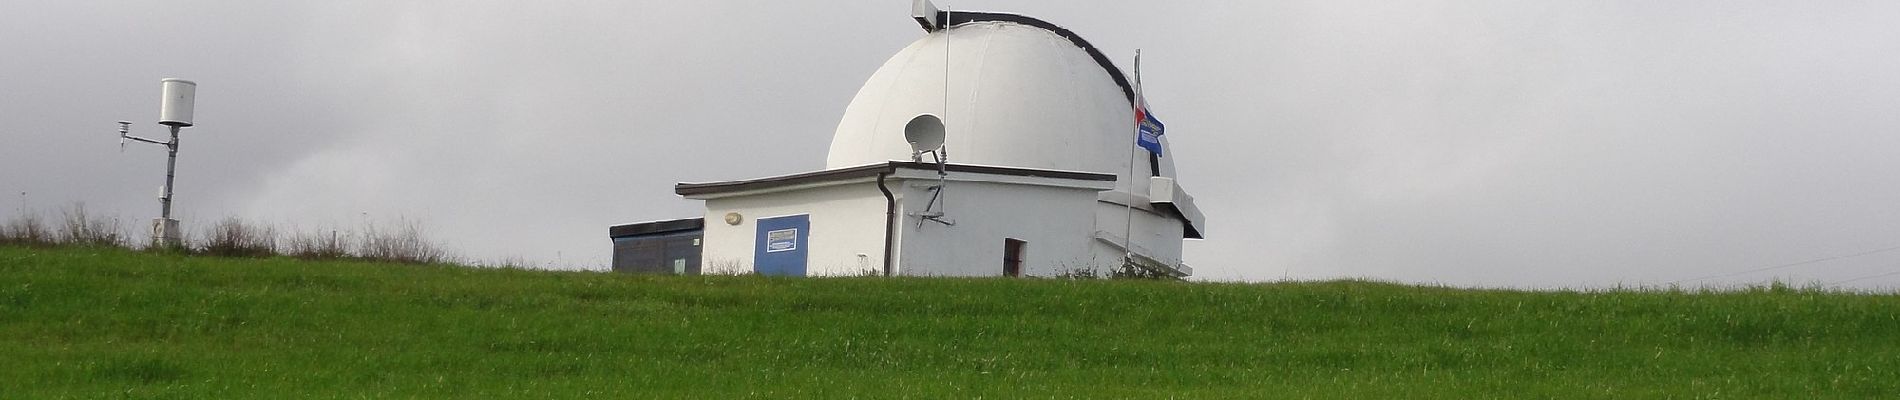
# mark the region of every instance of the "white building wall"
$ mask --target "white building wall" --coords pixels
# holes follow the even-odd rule
[[[1181,219],[1159,213],[1150,206],[1139,204],[1147,198],[1136,198],[1138,204],[1132,209],[1134,235],[1130,244],[1136,254],[1168,265],[1178,265],[1182,263],[1182,240],[1184,229]],[[1120,201],[1104,201],[1096,202],[1094,212],[1096,224],[1094,235],[1097,239],[1092,245],[1097,266],[1105,273],[1121,265],[1124,254],[1122,246],[1127,235],[1130,209]]]
[[[942,183],[933,170],[899,170],[885,181],[899,203],[894,250],[897,261],[896,274],[907,276],[1002,276],[1005,238],[1026,241],[1023,268],[1025,276],[1050,276],[1077,270],[1105,271],[1107,266],[1119,265],[1120,249],[1108,263],[1102,262],[1097,235],[1102,193],[1113,188],[1115,182],[951,172],[939,208],[954,225],[925,221],[913,214],[924,212],[932,197],[931,187]],[[851,276],[883,272],[886,201],[875,180],[866,178],[760,191],[707,195],[701,268],[707,273],[744,273],[753,271],[758,219],[804,214],[809,216],[807,276]],[[743,216],[737,225],[725,223],[727,212]]]
[[[821,187],[794,189],[707,199],[702,259],[702,269],[707,273],[752,273],[758,219],[801,214],[809,214],[807,276],[859,275],[872,271],[882,274],[886,201],[875,182],[860,181]],[[726,224],[725,215],[731,212],[742,214],[742,221],[736,225]]]
[[[901,188],[900,213],[898,274],[908,276],[998,276],[1002,274],[1004,242],[1007,237],[1027,241],[1024,259],[1024,275],[1051,276],[1071,269],[1084,268],[1094,262],[1091,252],[1092,235],[1095,225],[1095,205],[1098,193],[1113,182],[1101,182],[1101,188],[1071,187],[952,180],[944,194],[946,218],[956,221],[952,227],[908,215],[924,211],[932,195],[927,188],[938,183],[933,179],[904,179]]]

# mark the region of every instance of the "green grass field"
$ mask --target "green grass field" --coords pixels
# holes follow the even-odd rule
[[[1358,282],[1249,284],[1023,279],[772,279],[756,277],[670,277],[272,259],[237,259],[138,253],[117,249],[0,247],[0,398],[854,398],[1900,398],[1900,297],[1779,288],[1717,293],[1654,291],[1540,292],[1453,289]]]

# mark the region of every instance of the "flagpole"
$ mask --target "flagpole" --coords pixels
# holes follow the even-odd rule
[[[1137,161],[1142,113],[1142,99],[1140,79],[1140,49],[1136,49],[1134,68],[1135,83],[1134,88],[1134,98],[1131,102],[1132,110],[1134,114],[1133,125],[1134,141],[1127,142],[1130,149],[1128,158],[1129,162],[1127,189],[1128,198],[1124,202],[1126,207],[1124,239],[1124,268],[1134,264],[1132,245],[1133,207],[1136,200],[1135,193],[1135,168]]]
[[[949,24],[950,11],[946,9],[943,12],[940,30],[943,35],[944,47],[944,63],[945,69],[943,77],[943,108],[942,110],[945,127],[946,137],[955,137],[950,135],[948,127],[950,118],[948,113],[950,90],[950,77],[952,65],[950,60],[951,54],[950,42],[951,34]],[[940,154],[939,159],[944,158]]]

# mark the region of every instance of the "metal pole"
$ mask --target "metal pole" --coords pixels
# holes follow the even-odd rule
[[[179,141],[180,126],[170,126],[171,138],[166,144],[168,151],[168,157],[166,177],[161,200],[161,218],[171,220],[171,212],[176,159]]]
[[[1129,197],[1125,202],[1126,209],[1124,239],[1124,269],[1134,263],[1132,247],[1133,207],[1135,200],[1135,172],[1136,156],[1139,152],[1137,143],[1130,143],[1129,169],[1127,187],[1127,193]],[[1135,113],[1140,116],[1142,105],[1140,78],[1140,49],[1137,49],[1134,63],[1135,93],[1135,99],[1131,102]],[[1134,122],[1135,139],[1140,140],[1141,119],[1137,118]]]

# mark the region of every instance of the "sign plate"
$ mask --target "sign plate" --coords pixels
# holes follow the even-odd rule
[[[797,228],[785,229],[768,231],[766,235],[766,252],[771,253],[797,250],[798,246],[797,240],[798,234],[798,229]]]

